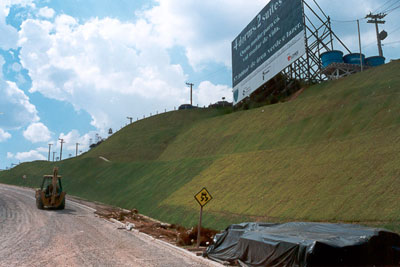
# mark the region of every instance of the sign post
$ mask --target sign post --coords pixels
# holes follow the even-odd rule
[[[201,228],[202,220],[202,216],[203,206],[205,206],[212,198],[211,194],[209,193],[205,187],[202,190],[197,193],[194,197],[199,204],[200,206],[200,210],[198,227],[197,244],[197,248],[199,248],[200,244]]]

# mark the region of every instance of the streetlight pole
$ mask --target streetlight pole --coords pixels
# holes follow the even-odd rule
[[[186,82],[186,85],[190,86],[190,105],[192,105],[192,89],[194,85],[193,83]]]
[[[61,162],[62,159],[62,151],[63,143],[65,143],[64,140],[65,139],[59,138],[61,144],[60,153],[60,157],[59,157]]]
[[[48,144],[49,146],[48,157],[48,161],[50,161],[50,156],[51,146],[54,144]]]

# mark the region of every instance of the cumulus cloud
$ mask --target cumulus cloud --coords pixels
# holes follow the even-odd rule
[[[29,98],[14,82],[6,81],[4,80],[2,71],[1,70],[5,62],[3,57],[0,54],[0,111],[2,120],[0,122],[0,126],[4,129],[16,129],[29,123],[38,121],[39,119],[36,108],[33,104],[30,103]]]
[[[39,152],[44,153],[48,153],[49,148],[47,147],[38,147],[36,150]]]
[[[14,154],[10,152],[7,152],[7,158],[10,159],[14,158]]]
[[[15,129],[30,123],[30,122],[34,122],[39,121],[39,116],[38,118],[36,107],[30,103],[29,97],[20,89],[17,86],[14,82],[5,81],[0,78],[0,104],[1,112],[3,113],[1,122],[0,123],[0,127],[7,129]]]
[[[30,92],[40,92],[46,97],[69,102],[78,110],[85,109],[92,117],[92,125],[100,129],[111,127],[115,128],[121,125],[127,115],[132,114],[147,114],[166,108],[170,110],[182,102],[186,93],[185,82],[187,78],[180,65],[171,64],[168,53],[153,35],[152,26],[140,19],[136,24],[128,23],[123,23],[115,19],[93,19],[80,26],[73,17],[62,15],[56,18],[54,24],[46,21],[28,19],[21,26],[19,45],[22,47],[20,55],[22,66],[28,70],[33,83]]]
[[[43,17],[46,18],[52,18],[54,16],[55,12],[52,8],[44,7],[40,9],[39,10],[38,14]]]
[[[21,7],[25,7],[29,6],[31,7],[35,7],[33,0],[0,0],[0,36],[3,36],[0,39],[0,49],[9,50],[7,49],[17,48],[18,34],[17,30],[11,26],[6,23],[6,18],[9,13],[11,5],[17,5]]]
[[[3,142],[10,138],[11,138],[11,134],[7,132],[0,128],[0,142]]]
[[[22,162],[32,161],[37,160],[46,160],[47,158],[42,154],[36,150],[29,150],[31,151],[23,152],[19,152],[15,154],[14,158]]]
[[[85,109],[92,117],[91,124],[99,129],[118,128],[125,122],[126,116],[140,117],[166,109],[171,110],[186,101],[187,89],[185,83],[188,79],[180,64],[171,64],[169,49],[176,46],[184,47],[190,63],[195,67],[210,61],[224,64],[230,67],[230,44],[233,38],[243,27],[265,4],[265,0],[257,0],[250,7],[246,1],[241,0],[201,1],[189,0],[184,2],[175,0],[157,1],[156,5],[137,15],[137,20],[132,23],[109,18],[88,20],[81,24],[74,18],[65,14],[55,17],[54,22],[37,19],[29,19],[23,22],[19,34],[20,57],[22,66],[27,69],[32,80],[31,92],[39,92],[47,97],[71,103],[76,110]],[[216,99],[213,93],[207,100],[207,94],[199,95],[203,102],[208,104]],[[242,16],[236,16],[239,9]]]
[[[93,143],[97,141],[96,138],[100,138],[102,136],[92,131],[83,135],[80,135],[79,131],[75,129],[66,134],[62,133],[60,134],[59,138],[64,140],[65,143],[64,146],[68,151],[76,152],[76,143],[78,143],[78,149],[81,150],[87,150],[89,147],[91,141]]]
[[[232,101],[232,88],[225,85],[215,85],[209,81],[205,81],[200,83],[198,89],[194,91],[195,96],[200,106],[207,106],[211,103],[214,103],[222,100],[222,96],[223,98],[224,96],[226,101]]]
[[[45,142],[51,139],[51,133],[47,127],[43,124],[43,123],[39,122],[37,123],[33,123],[30,125],[28,127],[23,133],[23,135],[25,138],[33,143],[41,142]]]
[[[158,5],[142,13],[154,26],[159,38],[168,46],[179,45],[185,47],[186,53],[190,63],[195,68],[204,63],[211,62],[219,62],[229,66],[231,65],[231,54],[230,49],[232,41],[248,23],[266,4],[266,0],[256,0],[251,2],[240,0],[205,0],[201,1],[195,0],[188,0],[184,1],[176,0],[156,0]]]
[[[16,48],[16,44],[18,40],[18,33],[16,29],[6,23],[6,18],[8,14],[9,10],[9,5],[2,1],[0,1],[0,36],[2,36],[2,38],[0,38],[0,49],[7,50],[12,48]]]

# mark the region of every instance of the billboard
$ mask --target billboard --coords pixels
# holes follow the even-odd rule
[[[303,9],[302,0],[271,0],[262,10],[232,42],[232,72],[233,94],[233,104],[235,105],[253,92],[263,84],[272,78],[303,55],[306,51],[305,38],[305,30],[303,18]]]

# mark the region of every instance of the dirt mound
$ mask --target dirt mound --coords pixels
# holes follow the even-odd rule
[[[191,246],[197,243],[198,226],[195,226],[189,229],[179,225],[160,222],[146,216],[139,214],[138,210],[135,209],[131,210],[127,210],[101,205],[96,205],[96,209],[95,214],[108,220],[113,219],[117,220],[126,225],[133,224],[135,229],[139,231],[147,234],[155,238],[165,241],[174,245],[185,246]],[[218,231],[205,228],[201,228],[200,246],[207,246],[213,244],[213,238]]]

